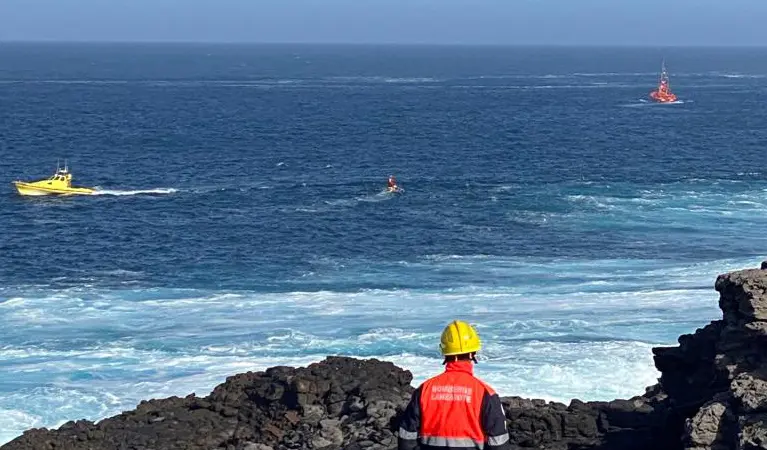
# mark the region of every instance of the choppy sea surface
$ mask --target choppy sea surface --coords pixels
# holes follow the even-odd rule
[[[767,55],[765,49],[583,49],[438,47],[0,44],[0,444],[32,427],[55,426],[76,418],[100,419],[134,407],[143,398],[207,393],[230,374],[277,365],[304,365],[332,354],[386,358],[412,371],[417,383],[441,370],[437,344],[440,331],[454,317],[477,325],[484,343],[478,374],[504,394],[559,400],[605,400],[639,394],[657,379],[650,348],[667,344],[720,316],[713,284],[717,273],[758,265],[767,252]],[[65,157],[78,185],[97,186],[102,195],[73,198],[22,198],[13,191],[11,180],[47,177]],[[667,106],[647,103],[664,56],[679,102]],[[382,192],[388,175],[395,174],[406,192],[398,196]]]

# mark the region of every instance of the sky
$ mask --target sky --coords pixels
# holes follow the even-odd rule
[[[0,0],[0,41],[106,41],[316,43],[363,43],[497,45],[556,45],[741,46],[767,46],[767,0],[366,0]]]

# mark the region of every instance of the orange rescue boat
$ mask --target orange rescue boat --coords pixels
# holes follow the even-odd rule
[[[649,94],[651,98],[657,102],[662,103],[668,103],[673,102],[677,100],[677,96],[670,91],[669,84],[669,78],[665,66],[665,60],[662,64],[662,69],[659,84],[657,90],[653,91]]]

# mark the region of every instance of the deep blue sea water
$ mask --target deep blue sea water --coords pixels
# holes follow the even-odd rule
[[[140,399],[196,392],[203,396],[230,374],[281,364],[302,365],[332,354],[385,358],[413,371],[417,383],[440,370],[437,339],[446,322],[459,317],[476,324],[485,344],[478,373],[502,393],[558,400],[603,400],[639,394],[657,378],[650,351],[719,317],[714,281],[720,272],[758,265],[767,252],[767,49],[636,49],[166,45],[0,44],[0,373],[0,443],[33,426],[55,426],[75,418],[99,419],[133,407]],[[65,157],[79,185],[98,186],[103,195],[73,198],[23,198],[16,195],[10,181],[48,176]],[[669,105],[647,103],[664,56],[680,103]],[[382,193],[388,175],[394,173],[406,191],[398,196]]]

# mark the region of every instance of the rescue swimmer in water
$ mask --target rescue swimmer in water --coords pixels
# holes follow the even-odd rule
[[[394,175],[390,175],[388,179],[387,186],[387,192],[392,193],[399,193],[404,191],[403,189],[399,187],[395,178]]]
[[[446,367],[443,373],[427,380],[414,391],[402,417],[398,434],[398,450],[465,448],[470,449],[511,450],[504,411],[499,396],[490,386],[473,375],[473,364],[477,362],[476,355],[482,345],[474,328],[464,321],[453,320],[442,332],[440,346]]]

